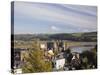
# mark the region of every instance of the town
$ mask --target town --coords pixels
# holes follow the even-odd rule
[[[69,71],[77,70],[96,69],[97,69],[97,46],[98,48],[97,39],[98,41],[97,34],[97,6],[77,5],[64,4],[50,3],[27,2],[13,1],[11,4],[11,72],[15,74],[18,73],[30,73],[49,72]]]
[[[75,51],[71,50],[71,48],[76,47],[86,47],[91,46],[91,48],[88,48],[93,51],[96,47],[96,43],[92,42],[94,43],[89,42],[89,45],[88,43],[82,44],[80,44],[80,42],[73,42],[68,41],[64,40],[45,40],[33,39],[32,41],[28,41],[14,40],[14,49],[13,47],[14,53],[14,62],[13,66],[14,72],[18,72],[16,71],[20,69],[21,71],[21,73],[23,73],[22,69],[25,64],[29,62],[27,61],[26,60],[27,57],[31,57],[32,52],[30,51],[35,51],[33,52],[38,51],[35,49],[39,49],[40,52],[43,53],[43,58],[40,58],[44,60],[44,62],[50,62],[51,66],[50,65],[51,69],[52,70],[48,70],[47,72],[52,71],[62,71],[75,70],[79,70],[87,68],[85,67],[86,65],[87,60],[82,53],[83,52]],[[87,69],[94,69],[98,66],[96,66],[96,62],[92,62],[96,60],[94,59],[90,59],[93,61],[89,63],[91,64],[89,65],[88,65]],[[90,58],[91,56],[93,57],[90,53]],[[38,59],[38,57],[34,57],[37,59]],[[90,60],[88,57],[88,61]],[[30,59],[33,60],[34,62],[34,59]],[[46,71],[45,69],[43,72]],[[81,43],[85,43],[83,42],[81,42]],[[42,72],[42,70],[39,71]],[[37,55],[40,56],[42,55]],[[89,52],[88,50],[87,52]]]

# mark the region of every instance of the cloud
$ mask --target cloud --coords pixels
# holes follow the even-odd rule
[[[69,32],[70,32],[70,29],[77,30],[79,30],[75,28],[83,29],[80,31],[85,31],[83,30],[88,29],[90,31],[97,30],[97,8],[94,6],[88,6],[74,5],[58,4],[52,4],[38,3],[22,2],[15,2],[14,13],[14,15],[15,25],[19,26],[19,28],[21,24],[24,27],[27,23],[28,27],[30,25],[32,26],[33,25],[37,24],[35,25],[41,25],[39,24],[44,25],[51,26],[51,29],[57,31],[58,31],[61,29],[58,27],[62,26],[65,28],[66,26],[66,31]],[[33,28],[34,31],[37,28],[34,28],[34,25]],[[70,24],[70,28],[69,30],[69,26]],[[16,25],[18,24],[20,24],[20,25]],[[57,26],[52,26],[55,25]],[[64,31],[63,29],[62,32]],[[60,23],[60,26],[59,25]]]
[[[58,31],[61,29],[55,26],[51,26],[51,30]]]

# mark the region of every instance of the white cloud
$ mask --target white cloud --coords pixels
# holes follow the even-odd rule
[[[87,6],[86,7],[82,6],[81,7],[79,6],[64,5],[60,6],[62,5],[58,6],[60,5],[55,6],[44,4],[39,3],[35,3],[31,4],[33,3],[19,2],[15,2],[15,6],[14,9],[15,7],[14,11],[16,12],[14,12],[15,18],[14,16],[15,20],[15,24],[17,22],[22,22],[23,20],[23,24],[26,19],[28,24],[29,23],[31,23],[27,21],[30,20],[34,22],[34,20],[41,21],[41,23],[45,24],[45,22],[52,23],[54,24],[57,23],[56,25],[62,24],[63,25],[68,28],[67,26],[71,25],[69,26],[73,28],[74,28],[78,27],[77,28],[83,29],[81,30],[86,29],[88,29],[92,31],[93,30],[97,30],[97,15],[96,8]],[[55,31],[57,31],[61,29],[57,26],[53,26],[51,23],[51,29]],[[95,15],[93,16],[87,16],[90,14]],[[86,14],[87,13],[89,14]]]
[[[55,31],[59,31],[61,29],[56,26],[51,26],[51,29]]]

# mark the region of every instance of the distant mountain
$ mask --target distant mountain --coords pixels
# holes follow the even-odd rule
[[[97,41],[97,32],[86,32],[84,33],[61,33],[57,34],[59,33],[55,34],[18,34],[14,35],[14,39],[17,40],[21,40],[26,41],[35,39],[46,40],[65,40],[78,41]]]

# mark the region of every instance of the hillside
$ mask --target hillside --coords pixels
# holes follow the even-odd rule
[[[84,32],[86,33],[66,33],[52,34],[18,34],[14,35],[14,39],[17,40],[21,40],[26,41],[35,39],[46,40],[65,40],[78,41],[97,41],[97,32],[86,32],[88,33]]]

